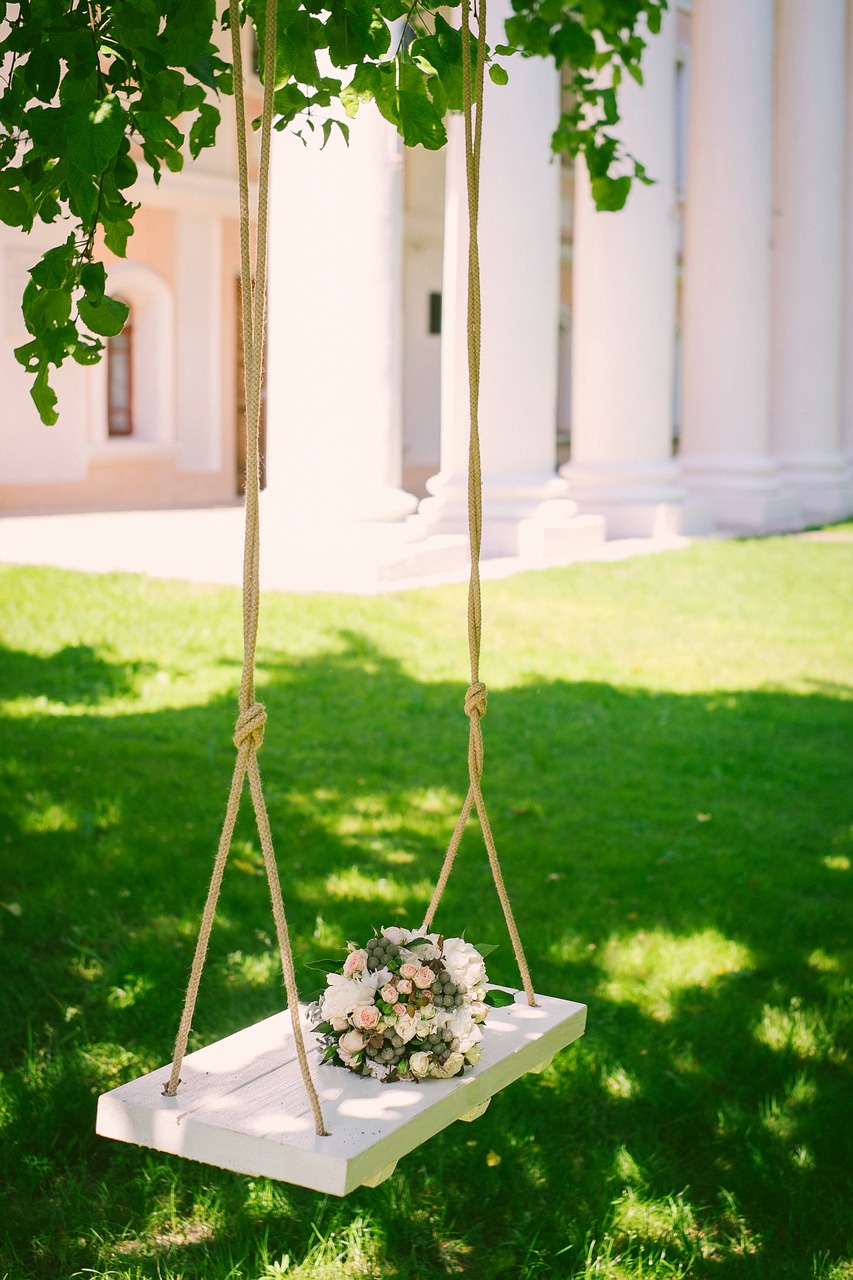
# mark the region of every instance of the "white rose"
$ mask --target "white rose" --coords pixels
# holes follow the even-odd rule
[[[486,980],[485,964],[483,958],[473,945],[460,938],[446,939],[444,946],[444,964],[456,984],[466,988],[475,988]]]
[[[447,1026],[453,1038],[462,1038],[468,1036],[475,1025],[467,1009],[464,1006],[453,1011]]]
[[[461,1053],[449,1053],[441,1066],[436,1070],[433,1068],[432,1074],[436,1076],[440,1080],[450,1080],[452,1075],[458,1075],[465,1065],[465,1060]]]
[[[408,942],[414,936],[411,931],[398,927],[391,927],[382,929],[382,934],[386,940],[394,945],[400,946]]]
[[[407,954],[422,962],[439,959],[441,955],[441,950],[435,943],[426,943],[415,948],[407,950]]]
[[[466,1054],[470,1048],[482,1040],[483,1034],[479,1026],[474,1024],[463,1034],[458,1037],[460,1053]]]
[[[400,1037],[404,1044],[409,1042],[417,1033],[417,1020],[406,1014],[398,1017],[394,1029],[395,1033]]]
[[[347,1018],[359,1003],[370,1003],[373,999],[374,988],[364,982],[347,978],[341,975],[329,974],[327,978],[328,985],[321,1001],[321,1013],[323,1018],[330,1020]]]
[[[409,1066],[413,1075],[420,1078],[428,1074],[430,1066],[430,1055],[422,1051],[416,1051],[409,1059]]]

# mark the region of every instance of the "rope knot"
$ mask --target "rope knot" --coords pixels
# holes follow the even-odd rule
[[[245,745],[252,747],[256,753],[263,743],[264,731],[264,725],[267,719],[267,714],[263,704],[255,702],[239,715],[236,723],[233,741],[238,751]]]
[[[464,707],[466,715],[470,717],[476,714],[479,720],[487,711],[487,689],[484,683],[477,681],[470,685],[466,693]]]

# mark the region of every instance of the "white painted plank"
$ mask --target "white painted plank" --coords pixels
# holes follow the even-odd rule
[[[149,1147],[240,1172],[267,1176],[342,1196],[361,1184],[378,1185],[392,1170],[398,1159],[457,1119],[481,1113],[493,1095],[526,1072],[540,1069],[554,1054],[580,1036],[585,1029],[586,1006],[537,994],[537,1007],[529,1008],[523,993],[515,992],[515,1004],[491,1011],[484,1027],[481,1062],[462,1076],[446,1081],[382,1083],[321,1062],[315,1038],[300,1009],[312,1069],[330,1136],[317,1137],[295,1054],[289,1013],[284,1011],[187,1056],[182,1066],[182,1083],[175,1098],[163,1097],[162,1090],[171,1073],[168,1065],[111,1091],[99,1099],[96,1130],[100,1135]]]

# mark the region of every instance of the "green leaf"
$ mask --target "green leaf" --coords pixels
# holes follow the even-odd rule
[[[129,312],[128,305],[105,295],[101,298],[82,297],[78,303],[78,313],[82,321],[91,332],[106,337],[114,336],[121,332]]]
[[[598,211],[618,211],[624,207],[630,190],[631,178],[627,176],[612,178],[605,175],[593,178],[591,182],[591,189],[594,202]]]
[[[210,104],[205,103],[200,106],[198,115],[190,128],[189,139],[190,152],[193,158],[197,158],[203,149],[211,146],[215,143],[217,129],[220,119],[220,112]]]
[[[515,1003],[514,993],[498,989],[490,989],[486,994],[483,1002],[492,1007],[497,1008],[506,1007]]]
[[[29,203],[26,198],[21,192],[0,187],[0,220],[8,226],[19,227],[29,230],[32,225]]]
[[[499,948],[499,944],[474,944],[475,948],[484,959]]]
[[[165,143],[178,147],[183,143],[183,136],[181,132],[172,122],[159,112],[148,110],[135,111],[133,118],[134,125],[149,143],[156,146]]]
[[[99,298],[104,296],[106,288],[106,272],[103,262],[88,262],[83,265],[80,272],[80,283],[87,295],[94,295]]]
[[[122,258],[126,256],[128,239],[135,232],[131,220],[120,220],[111,223],[105,228],[104,241],[107,247],[117,256]]]
[[[44,43],[36,47],[29,56],[24,73],[25,80],[35,97],[46,103],[51,103],[56,93],[59,85],[61,66],[55,49]]]
[[[123,139],[128,116],[115,95],[109,95],[95,104],[84,103],[72,109],[65,120],[64,129],[68,144],[67,153],[71,164],[85,174],[98,175],[104,171],[116,155]]]
[[[501,65],[496,63],[489,66],[489,75],[491,80],[497,85],[507,85],[509,77],[506,69]]]
[[[99,189],[95,177],[69,164],[66,178],[69,200],[69,208],[74,215],[79,218],[83,227],[88,228],[94,220],[98,206]]]
[[[340,971],[346,959],[346,953],[342,957],[335,959],[324,959],[313,961],[304,961],[304,966],[310,969],[320,971],[326,973]]]
[[[58,419],[58,414],[55,409],[57,398],[48,381],[49,369],[47,362],[43,362],[40,366],[31,391],[32,398],[38,410],[42,422],[46,425],[54,425]]]

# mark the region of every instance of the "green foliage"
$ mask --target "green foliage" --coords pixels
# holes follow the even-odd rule
[[[35,223],[70,219],[74,229],[61,247],[51,250],[50,283],[38,279],[34,268],[22,302],[30,340],[16,351],[17,358],[34,377],[33,395],[43,422],[56,421],[55,399],[48,373],[69,357],[86,364],[98,359],[104,338],[120,330],[121,305],[100,290],[93,297],[80,278],[85,265],[93,262],[98,232],[111,252],[124,257],[138,205],[128,198],[142,160],[159,180],[163,166],[173,172],[214,144],[220,112],[211,99],[231,89],[231,67],[218,56],[214,40],[218,22],[214,0],[23,0],[7,17],[0,48],[4,80],[0,94],[0,221],[29,232]],[[407,144],[437,150],[446,143],[446,113],[461,109],[461,33],[444,17],[438,0],[278,0],[275,101],[277,129],[294,128],[303,138],[319,129],[324,146],[335,128],[348,137],[347,120],[370,98]],[[565,78],[568,106],[553,137],[554,151],[586,155],[598,208],[618,210],[625,202],[633,177],[648,181],[640,162],[623,155],[611,128],[618,120],[616,93],[624,70],[638,79],[644,42],[637,28],[644,17],[651,32],[658,30],[665,0],[517,0],[505,36],[489,53],[491,80],[502,86],[510,74],[499,59],[515,54],[553,58]],[[246,0],[241,17],[254,23],[263,57],[266,0]]]

